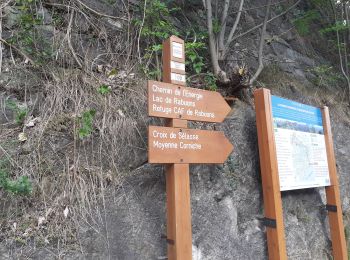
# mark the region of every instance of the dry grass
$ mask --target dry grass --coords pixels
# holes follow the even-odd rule
[[[45,3],[46,8],[63,16],[68,13],[68,19],[60,28],[56,28],[51,44],[55,58],[45,65],[33,66],[23,63],[23,57],[13,49],[7,48],[2,69],[8,68],[12,78],[16,78],[17,72],[33,74],[37,75],[37,86],[30,85],[23,88],[24,81],[20,82],[16,91],[8,85],[0,85],[0,91],[5,95],[1,100],[1,110],[4,115],[9,113],[4,100],[11,99],[28,106],[27,120],[30,116],[41,119],[34,127],[23,127],[15,123],[11,117],[0,125],[0,159],[11,161],[10,173],[11,177],[28,176],[33,185],[33,193],[27,197],[11,195],[2,190],[0,201],[2,215],[0,224],[1,232],[0,242],[8,248],[11,258],[28,257],[36,248],[44,246],[52,249],[53,254],[60,258],[68,251],[80,251],[78,233],[79,225],[87,225],[97,232],[101,229],[101,224],[105,218],[104,212],[107,190],[122,185],[123,180],[132,169],[136,168],[146,160],[146,130],[147,120],[146,113],[145,82],[141,80],[142,76],[133,74],[138,71],[139,59],[135,58],[139,28],[131,28],[131,15],[126,1],[119,11],[120,19],[83,5],[80,1],[71,2],[61,1],[57,3]],[[93,131],[89,137],[79,138],[78,131],[82,124],[80,118],[84,112],[92,109],[96,111],[93,122]],[[97,91],[102,84],[110,87],[110,92],[102,95]],[[20,132],[27,134],[28,140],[22,143],[16,139]],[[14,63],[7,57],[16,56],[20,57]],[[121,28],[111,25],[111,21],[121,24]],[[15,1],[9,1],[6,5],[12,5]],[[93,36],[93,40],[88,40],[86,36]],[[38,7],[44,3],[38,2]]]

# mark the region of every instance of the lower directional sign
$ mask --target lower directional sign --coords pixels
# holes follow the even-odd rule
[[[149,126],[148,140],[149,144],[148,146],[149,150],[149,163],[205,163],[223,163],[232,151],[233,150],[233,146],[224,135],[224,133],[220,131],[211,131],[165,127]]]

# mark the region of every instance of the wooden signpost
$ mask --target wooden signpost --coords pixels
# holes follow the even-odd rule
[[[190,129],[174,128],[166,127],[150,126],[149,129],[148,143],[149,151],[149,163],[199,163],[203,164],[210,163],[214,163],[223,164],[233,149],[232,144],[228,141],[223,132],[217,131],[210,131]]]
[[[222,122],[231,110],[230,106],[226,102],[219,92],[215,92],[179,86],[177,85],[154,81],[148,81],[148,110],[150,116],[169,118],[210,122]]]
[[[190,193],[189,163],[223,163],[231,152],[233,148],[222,132],[187,129],[187,120],[211,122],[222,122],[231,109],[219,93],[185,87],[186,83],[185,70],[185,54],[184,41],[178,37],[172,36],[163,43],[163,82],[148,81],[148,108],[149,116],[168,118],[167,127],[150,126],[148,136],[149,163],[167,163],[166,176],[167,208],[167,228],[168,260],[192,260],[192,239]]]
[[[175,36],[171,36],[170,38],[166,40],[163,44],[163,53],[162,51],[163,57],[163,81],[168,83],[172,83],[177,85],[181,85],[186,86],[185,67],[185,45],[183,40]]]
[[[274,129],[273,113],[270,90],[264,89],[260,89],[255,91],[255,105],[261,170],[265,215],[265,225],[267,229],[268,251],[269,259],[274,260],[287,259],[286,243],[284,233],[283,215],[279,174],[278,159],[278,155],[275,142],[276,138],[275,131],[280,131],[277,126],[280,126],[284,132],[293,131],[293,125],[305,132],[313,138],[318,138],[324,136],[323,144],[325,144],[326,153],[330,183],[326,188],[327,206],[328,213],[333,252],[333,256],[335,260],[348,260],[340,197],[332,137],[328,108],[325,107],[319,111],[319,121],[323,121],[321,125],[317,125],[309,124],[308,129],[304,129],[307,124],[303,124],[296,125],[294,120],[289,120],[286,125],[283,125],[283,120],[279,121]],[[290,116],[297,118],[298,112],[307,113],[306,119],[311,121],[310,112],[306,110],[308,106],[298,103],[294,108],[292,101],[286,101],[291,103],[292,105],[281,104],[281,108],[292,109]],[[316,167],[316,175],[320,175],[322,162],[317,163],[313,162],[309,167]],[[321,150],[315,150],[314,160],[320,160]],[[315,182],[309,186],[314,187],[319,186],[315,177]],[[319,145],[315,141],[312,146]],[[298,134],[291,139],[295,140]],[[307,172],[309,170],[304,168],[303,171]],[[282,137],[286,141],[286,135]],[[283,157],[288,153],[284,152]],[[294,189],[292,185],[289,189]],[[284,166],[281,170],[285,170]]]

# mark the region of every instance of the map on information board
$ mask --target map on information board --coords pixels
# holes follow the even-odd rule
[[[328,168],[326,149],[321,110],[318,108],[281,98],[276,96],[272,96],[272,110],[277,157],[280,186],[280,191],[326,186],[330,186],[330,180]]]

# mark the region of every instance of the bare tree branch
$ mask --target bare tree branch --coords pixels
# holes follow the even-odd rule
[[[124,20],[124,21],[128,21],[128,19],[126,18],[121,17],[117,17],[101,13],[95,10],[87,5],[81,1],[79,0],[74,0],[84,7],[94,13],[99,16],[115,19]]]
[[[9,3],[10,5],[10,1],[11,2],[14,0],[10,0],[0,6],[0,9],[2,9],[8,5]]]
[[[251,8],[242,9],[241,12],[244,12],[253,10],[260,9],[266,7],[267,7],[266,3],[265,5],[256,6]],[[271,3],[271,6],[279,5],[280,4],[291,0],[281,0],[281,1],[273,3]],[[241,11],[236,11],[234,12],[229,13],[232,15],[233,14],[235,14]]]
[[[3,56],[2,47],[3,49],[3,44],[4,43],[0,42],[0,74],[2,71]],[[0,38],[2,38],[2,10],[0,7]]]
[[[349,25],[350,21],[350,17],[349,14],[350,2],[347,7],[346,3],[345,6],[345,12],[346,20],[348,27],[348,44],[350,44],[350,25],[349,27],[350,23]]]
[[[267,0],[267,4],[262,7],[266,7],[266,11],[268,15],[264,17],[264,22],[238,35],[236,35],[239,22],[240,22],[242,12],[245,0],[240,0],[237,15],[226,40],[225,38],[228,16],[231,0],[222,1],[222,13],[220,19],[221,30],[220,30],[219,34],[215,34],[213,30],[213,23],[214,19],[213,14],[213,4],[215,4],[215,8],[218,8],[217,1],[211,0],[203,0],[203,5],[207,12],[207,24],[209,39],[209,46],[212,64],[213,72],[220,82],[225,83],[231,82],[225,71],[221,69],[219,62],[220,60],[224,60],[233,41],[263,26],[260,41],[258,59],[259,57],[259,67],[252,79],[250,85],[254,82],[263,69],[263,51],[266,28],[268,23],[284,15],[299,4],[302,0],[298,0],[283,12],[269,19],[270,15],[271,6],[276,4],[272,4],[272,0]]]
[[[347,32],[344,35],[345,53],[346,74],[349,76],[350,75],[349,71],[348,60],[348,49],[350,45],[350,28],[349,24],[350,20],[349,19],[348,8],[347,3],[344,3],[344,11],[346,24],[348,28]]]
[[[140,48],[140,44],[141,36],[145,20],[146,16],[147,0],[145,0],[144,3],[143,12],[143,16],[140,28],[137,39],[137,44],[138,56],[140,64],[142,64],[141,52]]]
[[[298,5],[301,1],[302,0],[299,0],[283,12],[276,16],[268,20],[267,23],[268,23],[284,15],[290,11],[292,9]],[[263,23],[260,24],[250,29],[234,37],[233,37],[232,41],[233,41],[252,32],[253,31],[263,26]]]
[[[232,27],[230,32],[222,54],[221,57],[224,57],[226,52],[225,50],[227,50],[229,46],[232,42],[233,40],[233,36],[236,31],[237,28],[240,20],[243,7],[244,1],[245,0],[241,0],[238,13],[235,20],[234,25]]]
[[[343,59],[343,55],[340,46],[340,39],[339,30],[337,26],[335,26],[336,30],[338,54],[339,58],[341,71],[343,75],[347,82],[349,94],[349,103],[350,101],[350,80],[349,76],[346,72],[344,68]],[[337,20],[337,16],[334,4],[335,3],[331,0],[329,0],[332,10],[334,17],[334,24],[336,24]],[[346,66],[348,65],[346,64],[345,64]]]
[[[75,60],[76,61],[80,68],[82,68],[82,65],[75,51],[71,42],[71,34],[72,24],[74,16],[74,10],[72,10],[71,13],[69,23],[67,28],[66,37],[69,48],[70,49]]]
[[[5,4],[0,5],[0,38],[1,40],[2,38],[2,25],[3,17],[3,13],[2,9],[6,7],[8,5],[9,5],[12,0],[10,0],[4,3]],[[2,71],[3,55],[3,49],[2,51],[3,46],[3,42],[0,40],[0,74]]]
[[[251,87],[260,74],[264,67],[263,60],[263,48],[265,43],[266,29],[270,12],[271,4],[271,0],[268,0],[267,5],[266,12],[261,33],[258,56],[259,65],[257,70],[249,82],[249,86]]]
[[[225,32],[226,30],[227,16],[230,3],[230,0],[225,0],[224,6],[221,18],[221,29],[219,35],[219,52],[223,51],[224,49],[225,44],[224,43]]]
[[[0,37],[0,42],[1,42],[9,47],[13,49],[21,55],[28,61],[32,64],[34,64],[33,60],[31,58],[18,48],[13,45],[9,43],[5,40],[1,38]]]

